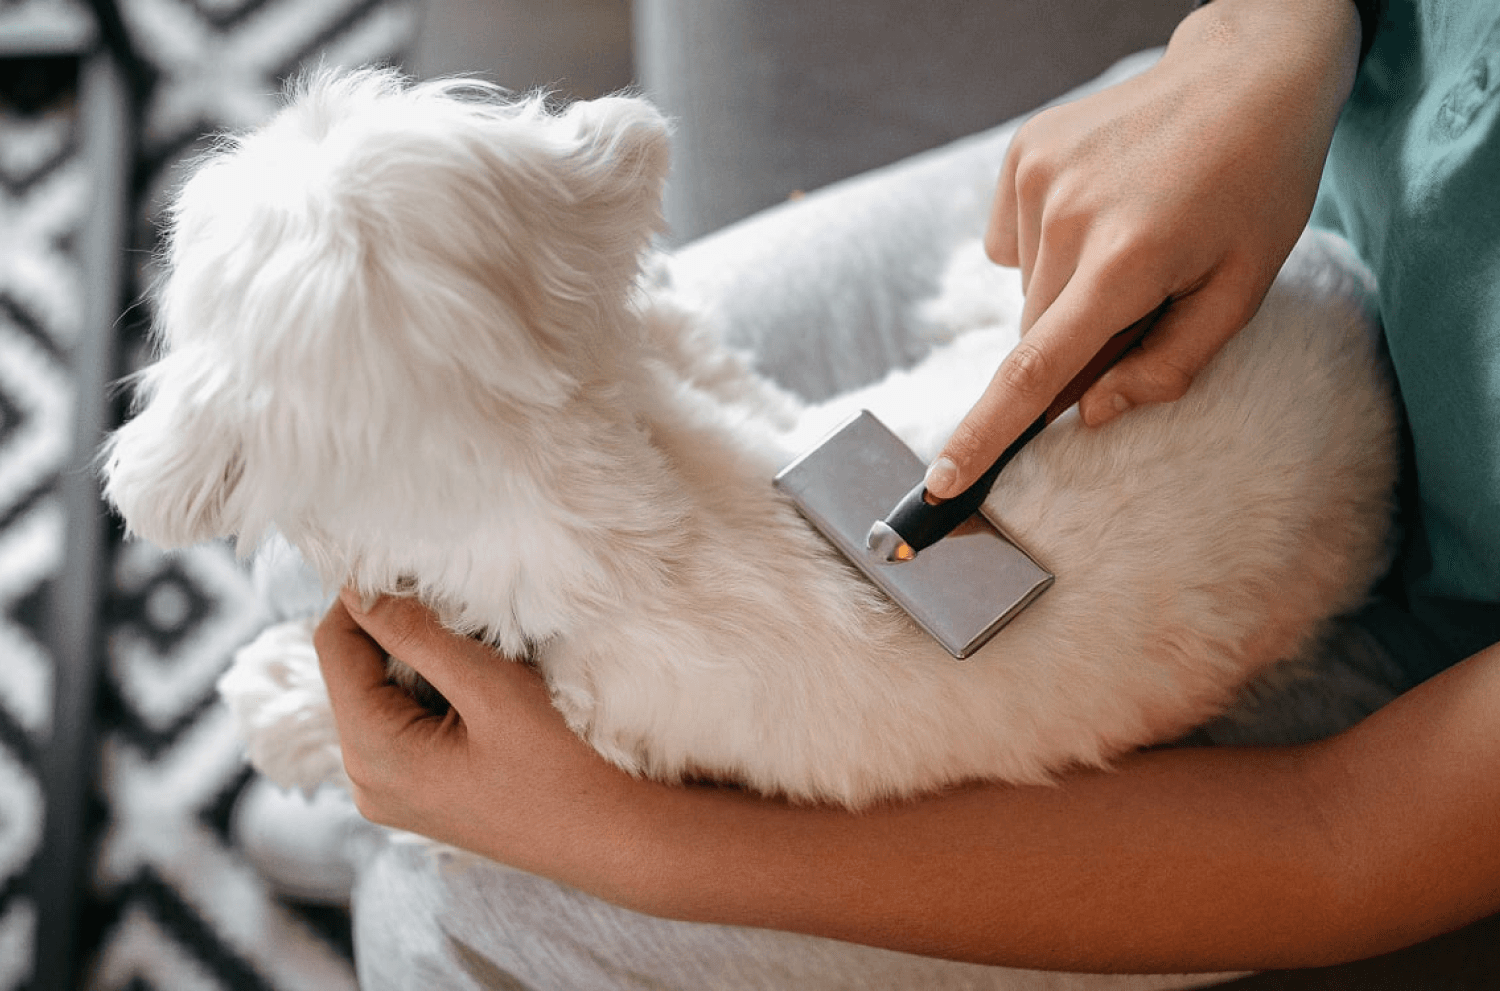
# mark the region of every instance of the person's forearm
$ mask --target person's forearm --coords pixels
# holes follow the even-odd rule
[[[938,798],[878,808],[857,816],[834,810],[789,807],[729,791],[673,789],[642,783],[611,824],[621,857],[607,865],[592,864],[574,880],[638,910],[679,918],[786,929],[927,954],[1015,966],[1096,971],[1170,972],[1324,965],[1392,950],[1500,909],[1500,842],[1491,839],[1500,804],[1500,727],[1491,716],[1500,695],[1500,648],[1493,648],[1329,742],[1294,748],[1166,750],[1137,754],[1109,773],[1078,773],[1052,789],[975,785]]]
[[[1372,46],[1375,33],[1379,25],[1385,5],[1384,0],[1351,0],[1352,6],[1357,11],[1360,29],[1359,58],[1361,62]],[[1205,6],[1213,0],[1197,0],[1196,6],[1200,7]]]
[[[1285,110],[1326,114],[1330,130],[1350,92],[1359,62],[1363,33],[1360,12],[1350,0],[1215,0],[1195,10],[1178,25],[1168,46],[1168,57],[1193,59],[1226,71],[1242,72],[1269,81],[1281,80],[1287,84]]]
[[[1349,921],[1346,956],[1363,957],[1407,945],[1500,911],[1500,718],[1500,644],[1495,645],[1406,694],[1349,732],[1329,742],[1310,771],[1344,865],[1341,914]]]
[[[645,852],[624,866],[630,880],[619,890],[602,892],[645,912],[695,920],[786,929],[931,955],[1033,968],[1141,972],[1209,970],[1325,962],[1320,934],[1338,900],[1337,874],[1329,869],[1328,839],[1297,750],[1183,750],[1146,753],[1126,761],[1113,773],[1079,773],[1055,788],[977,785],[934,799],[878,808],[856,817],[840,811],[789,807],[730,792],[684,791],[650,797],[618,826],[636,835],[624,848]]]

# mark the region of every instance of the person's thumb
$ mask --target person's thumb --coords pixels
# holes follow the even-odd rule
[[[1079,400],[1079,412],[1087,426],[1100,427],[1132,408],[1152,404],[1174,402],[1184,396],[1197,376],[1255,313],[1261,298],[1247,303],[1223,292],[1200,292],[1175,300],[1165,309],[1141,343],[1101,377]]]

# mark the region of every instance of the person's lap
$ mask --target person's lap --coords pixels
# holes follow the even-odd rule
[[[1132,989],[1197,987],[1215,978],[1091,977],[1082,985],[1076,976],[1004,969],[944,961],[790,933],[664,920],[623,910],[553,882],[489,862],[444,863],[443,856],[415,843],[388,846],[363,868],[356,891],[354,920],[359,980],[363,989],[537,989],[697,989],[848,991],[890,988],[977,991],[981,989]]]

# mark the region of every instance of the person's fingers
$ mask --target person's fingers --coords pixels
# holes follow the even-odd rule
[[[1077,278],[1069,283],[1032,329],[1003,360],[981,396],[959,424],[928,471],[925,485],[932,495],[942,500],[958,495],[990,467],[1002,451],[1047,409],[1079,371],[1093,358],[1108,339],[1158,307],[1161,299],[1098,292]]]
[[[373,745],[379,749],[402,735],[407,727],[430,716],[409,694],[389,681],[386,674],[386,653],[359,625],[342,602],[336,600],[314,632],[314,643],[340,737],[343,742],[346,765],[353,755],[364,753]]]
[[[1024,123],[1017,131],[1007,147],[985,240],[987,254],[996,263],[1020,269],[1023,293],[1027,292],[1041,228],[1041,215],[1048,199],[1048,176],[1037,166],[1036,157],[1030,150],[1033,146],[1033,136],[1042,126],[1048,111],[1044,111]]]
[[[366,609],[351,589],[345,588],[339,598],[352,619],[384,652],[408,665],[430,683],[461,714],[484,704],[484,668],[503,662],[491,647],[446,629],[432,611],[414,598],[403,596],[381,596]]]
[[[1024,173],[1018,171],[1016,179],[1017,217],[1017,255],[1023,295],[1029,296],[1036,264],[1042,252],[1047,220],[1046,213],[1050,201],[1045,176],[1041,175],[1039,169],[1033,168]]]
[[[1016,160],[1018,151],[1017,144],[1013,140],[1005,156],[1000,177],[997,184],[989,220],[984,237],[984,248],[990,260],[1002,266],[1015,268],[1020,265],[1018,250],[1018,199],[1015,183]]]
[[[1019,330],[1022,337],[1028,335],[1040,316],[1051,308],[1076,273],[1081,247],[1073,238],[1075,232],[1059,229],[1050,229],[1040,239],[1029,260],[1030,278],[1025,292]]]
[[[1137,349],[1127,355],[1088,390],[1079,402],[1079,413],[1090,427],[1101,426],[1133,407],[1149,404],[1171,402],[1183,397],[1195,378],[1222,348],[1252,318],[1262,296],[1226,291],[1213,285],[1174,300],[1159,317]]]

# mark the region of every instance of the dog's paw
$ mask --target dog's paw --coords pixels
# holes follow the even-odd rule
[[[312,640],[315,621],[309,618],[273,625],[235,654],[231,667],[218,681],[218,690],[230,710],[238,732],[247,745],[249,761],[264,777],[285,788],[296,788],[311,796],[325,782],[348,788],[330,703]]]

